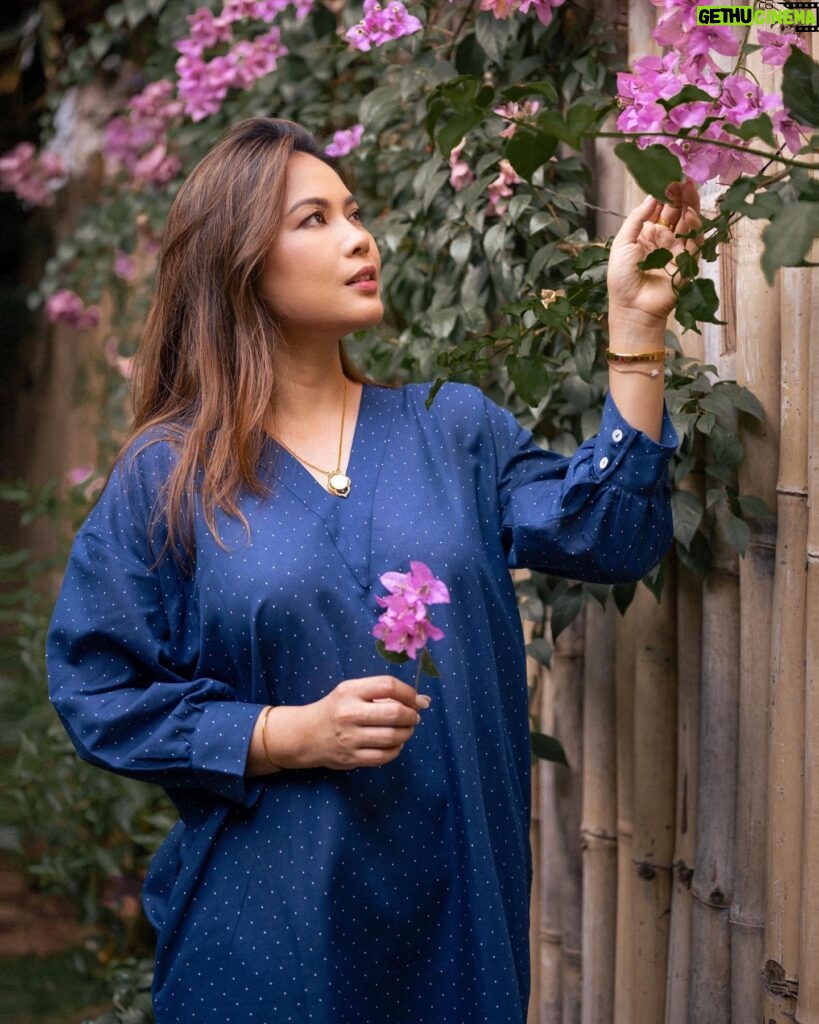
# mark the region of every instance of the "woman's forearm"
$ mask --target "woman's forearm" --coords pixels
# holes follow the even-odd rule
[[[620,412],[630,425],[656,440],[660,440],[663,413],[664,377],[662,362],[646,363],[622,363],[610,365],[609,386],[612,397]],[[625,354],[660,351],[664,346],[665,322],[636,310],[609,307],[609,347],[613,352]],[[650,375],[652,370],[660,371],[654,376]]]

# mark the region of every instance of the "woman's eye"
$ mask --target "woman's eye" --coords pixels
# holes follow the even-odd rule
[[[363,215],[361,209],[356,208],[351,214],[351,218],[359,222],[363,222]]]
[[[323,211],[318,210],[309,215],[302,223],[306,225],[312,223],[324,223],[324,215]]]

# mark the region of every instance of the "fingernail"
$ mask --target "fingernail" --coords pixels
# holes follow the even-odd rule
[[[427,695],[419,695],[417,699],[421,703],[422,707],[427,708],[431,705],[431,697]]]

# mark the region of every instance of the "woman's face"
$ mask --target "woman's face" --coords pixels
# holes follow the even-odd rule
[[[347,333],[377,324],[384,314],[380,295],[380,257],[374,239],[363,225],[357,203],[335,171],[322,161],[308,154],[296,152],[289,156],[283,216],[279,232],[268,253],[262,275],[262,291],[273,310],[288,342],[300,341],[337,340]]]

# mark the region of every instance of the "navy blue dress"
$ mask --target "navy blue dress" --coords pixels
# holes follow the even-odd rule
[[[158,1024],[442,1024],[524,1024],[529,991],[530,758],[524,640],[509,567],[529,567],[594,582],[638,579],[662,557],[672,536],[667,465],[677,439],[666,413],[660,444],[628,426],[609,397],[599,432],[568,459],[542,450],[512,416],[470,385],[447,383],[426,411],[427,384],[388,389],[365,384],[348,470],[354,485],[347,500],[333,496],[271,439],[260,470],[275,486],[269,499],[243,494],[240,503],[253,531],[249,543],[240,521],[216,512],[225,551],[216,544],[197,508],[195,575],[185,579],[171,557],[151,572],[145,525],[175,453],[166,440],[148,446],[113,476],[76,537],[49,633],[47,655],[52,700],[81,757],[98,766],[165,787],[181,817],[154,859],[144,889],[145,909],[158,934],[153,1000]],[[433,703],[398,759],[385,766],[344,771],[313,769],[245,779],[244,764],[254,723],[265,704],[304,704],[319,699],[345,678],[390,673],[412,683],[416,665],[390,666],[378,656],[371,630],[379,613],[380,573],[409,570],[410,559],[424,561],[450,588],[451,604],[433,606],[431,618],[446,634],[431,647],[443,678],[421,680]]]

